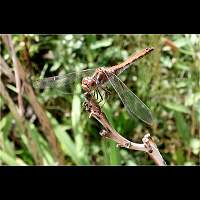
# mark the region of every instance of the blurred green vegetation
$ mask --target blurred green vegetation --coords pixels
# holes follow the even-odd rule
[[[155,49],[152,53],[138,61],[124,73],[120,75],[121,80],[151,109],[154,119],[154,125],[151,129],[137,119],[130,119],[117,94],[114,100],[106,102],[103,109],[116,130],[126,138],[140,143],[147,129],[154,139],[162,155],[168,165],[200,165],[200,159],[200,88],[200,35],[185,35],[16,35],[12,36],[18,57],[26,69],[30,81],[34,79],[64,74],[74,71],[83,69],[114,65],[124,60],[133,53],[144,48],[153,46]],[[65,165],[155,165],[146,153],[117,148],[115,142],[102,138],[99,134],[102,127],[96,120],[88,117],[82,106],[83,97],[75,93],[71,95],[64,95],[54,91],[46,93],[36,90],[37,97],[45,109],[65,156]],[[1,110],[0,133],[0,165],[35,165],[33,156],[28,149],[26,136],[21,134],[14,119],[7,106],[7,102],[1,96],[0,103]],[[50,147],[41,130],[40,125],[30,105],[26,104],[25,96],[25,113],[27,126],[31,133],[32,137],[37,144],[42,157],[43,165],[54,165],[56,162],[52,156]],[[3,80],[13,100],[17,104],[16,86],[7,82],[5,76]],[[11,68],[13,67],[11,59],[5,47],[1,41],[1,55]],[[25,44],[27,45],[29,55],[28,60],[24,54]]]

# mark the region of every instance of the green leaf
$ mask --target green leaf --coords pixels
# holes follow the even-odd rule
[[[90,47],[92,50],[99,49],[99,48],[111,46],[111,45],[113,41],[113,39],[111,38],[106,38],[99,41],[96,41],[90,45]]]
[[[81,132],[77,132],[79,133],[76,133],[75,138],[75,142],[77,155],[81,164],[84,165],[89,165],[89,159],[87,153],[87,147],[84,141],[84,138],[82,133]]]
[[[7,88],[8,88],[12,91],[16,93],[17,93],[16,87],[10,84],[7,84]]]
[[[9,114],[8,112],[8,114],[4,116],[0,122],[0,140],[4,141],[3,142],[2,147],[3,145],[3,150],[7,153],[12,156],[16,156],[15,155],[14,145],[13,142],[9,140],[8,135],[9,137],[10,130],[12,126],[12,125],[11,121],[12,122],[13,117],[10,112]]]
[[[81,101],[79,96],[78,95],[74,95],[73,97],[72,104],[72,114],[71,112],[72,126],[75,131],[76,131],[79,123],[80,123],[81,107]]]
[[[60,125],[55,118],[54,118],[49,114],[51,113],[47,113],[47,114],[50,119],[50,120],[54,127],[56,136],[58,139],[61,145],[61,147],[66,155],[70,156],[72,160],[73,160],[75,164],[79,165],[83,164],[79,158],[77,154],[76,147],[76,146],[66,131],[66,127],[64,125]]]
[[[175,112],[176,125],[177,129],[177,130],[179,134],[186,144],[190,143],[189,142],[190,136],[190,130],[188,125],[185,120],[185,119],[181,113],[177,112]]]
[[[184,49],[181,49],[180,47],[179,51],[184,54],[191,56],[194,56],[194,52],[190,49],[191,50],[187,49],[188,50]]]
[[[161,62],[163,66],[168,68],[172,68],[173,64],[172,63],[172,59],[169,57],[161,57]]]
[[[184,163],[184,166],[195,166],[195,163],[192,161],[188,161]]]
[[[103,109],[104,112],[108,120],[113,127],[115,123],[114,124],[114,119],[112,109],[108,103],[105,103]],[[114,108],[114,105],[113,106]]]
[[[186,97],[185,101],[186,105],[191,106],[195,104],[197,104],[197,105],[199,109],[197,110],[200,110],[200,106],[199,108],[200,102],[200,92],[195,93],[189,94],[186,96]]]
[[[192,152],[196,155],[198,155],[200,152],[200,139],[194,138],[193,137],[190,141],[190,147],[192,148]]]
[[[120,163],[119,147],[118,149],[116,146],[116,142],[112,141],[110,141],[110,164],[113,165],[119,165]]]
[[[129,166],[137,166],[136,162],[133,160],[128,160],[126,165]]]
[[[79,85],[78,84],[75,90],[75,93],[78,93],[73,96],[72,105],[72,110],[71,115],[72,125],[73,131],[75,135],[74,135],[76,150],[77,156],[79,157],[79,161],[84,165],[88,165],[89,164],[89,160],[87,156],[86,148],[84,140],[83,127],[82,125],[81,125],[83,121],[81,119],[81,102],[80,95],[76,95],[79,93],[80,94],[81,89]]]
[[[40,155],[43,159],[44,164],[49,165],[54,165],[55,163],[50,147],[47,142],[41,135],[38,131],[34,124],[30,123],[27,123],[27,128],[29,129],[29,133],[30,132],[33,139],[37,145],[38,150],[40,153]]]
[[[102,143],[102,148],[104,156],[104,161],[106,165],[119,165],[120,163],[120,157],[119,150],[116,146],[116,142],[103,138]]]
[[[190,111],[186,106],[174,103],[167,102],[163,104],[164,106],[170,109],[178,112],[190,114]]]
[[[110,141],[106,140],[108,139],[102,138],[101,143],[101,145],[104,157],[104,165],[110,165],[110,158],[108,149],[109,147],[108,142]]]
[[[178,165],[183,165],[185,161],[185,158],[184,153],[182,149],[178,149],[173,156],[174,160],[176,161]]]
[[[12,117],[10,113],[6,115],[2,118],[1,117],[0,126],[0,132],[1,130],[4,134],[6,132],[7,133],[10,128],[12,124],[10,123],[12,119]]]
[[[177,63],[173,66],[176,68],[182,70],[189,71],[190,70],[189,66],[183,63]]]
[[[174,41],[175,45],[179,48],[181,48],[187,45],[188,45],[188,39],[187,41],[185,37],[179,37],[178,39]]]
[[[58,68],[62,65],[58,62],[55,62],[55,63],[50,69],[51,72],[53,72],[57,70],[58,70]]]
[[[23,165],[27,165],[21,160],[17,161],[16,158],[11,156],[5,152],[1,150],[0,151],[0,160],[4,162],[5,164],[13,166],[14,164],[14,166]]]

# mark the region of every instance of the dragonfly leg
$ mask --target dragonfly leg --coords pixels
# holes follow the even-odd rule
[[[103,88],[107,93],[111,94],[111,92],[110,92],[108,87],[106,86],[107,87]]]
[[[84,101],[82,106],[85,107],[86,111],[89,111],[90,108],[88,102],[85,101],[85,103]]]
[[[111,93],[107,87],[103,88],[103,87],[101,88],[105,91],[105,95],[110,95]]]
[[[98,96],[98,91],[99,90],[95,91],[96,95],[96,96],[97,101],[99,97]]]
[[[95,91],[93,91],[92,93],[91,91],[92,97],[96,98],[95,95]]]
[[[103,101],[103,98],[99,90],[98,91],[98,87],[96,90],[97,94],[97,97],[99,93],[100,99],[100,101],[99,99],[98,104]],[[98,98],[97,99],[98,101]]]
[[[99,102],[102,102],[103,101],[102,105],[99,106],[102,108],[106,102],[106,100],[107,100],[109,96],[108,93],[110,94],[110,92],[103,88],[102,88],[104,92],[104,96],[101,95],[101,99],[103,99]]]
[[[99,97],[98,95],[98,91],[94,90],[92,95],[97,101]]]
[[[106,88],[101,87],[103,88],[101,89],[105,92],[104,95],[105,99],[109,99],[111,93],[106,86]]]

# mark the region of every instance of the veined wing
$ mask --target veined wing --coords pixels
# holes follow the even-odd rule
[[[76,72],[69,73],[64,75],[49,77],[42,79],[37,80],[32,83],[34,88],[43,89],[57,89],[61,90],[65,93],[72,93],[76,84],[81,84],[83,78],[87,76],[91,76],[91,74],[96,70],[94,69],[86,69],[88,70],[84,70]]]
[[[115,90],[118,94],[125,107],[128,112],[130,116],[135,116],[137,117],[146,123],[150,125],[152,124],[153,120],[151,112],[147,106],[128,88],[115,74],[108,74],[105,72],[106,75],[111,84]]]

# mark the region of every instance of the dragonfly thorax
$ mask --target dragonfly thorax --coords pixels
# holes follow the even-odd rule
[[[94,76],[88,77],[90,76],[83,78],[82,82],[82,86],[83,90],[88,91],[86,92],[90,92],[94,90],[98,87],[104,84],[107,80],[107,78],[105,74],[104,67],[100,67],[102,68],[98,68],[93,75]]]

